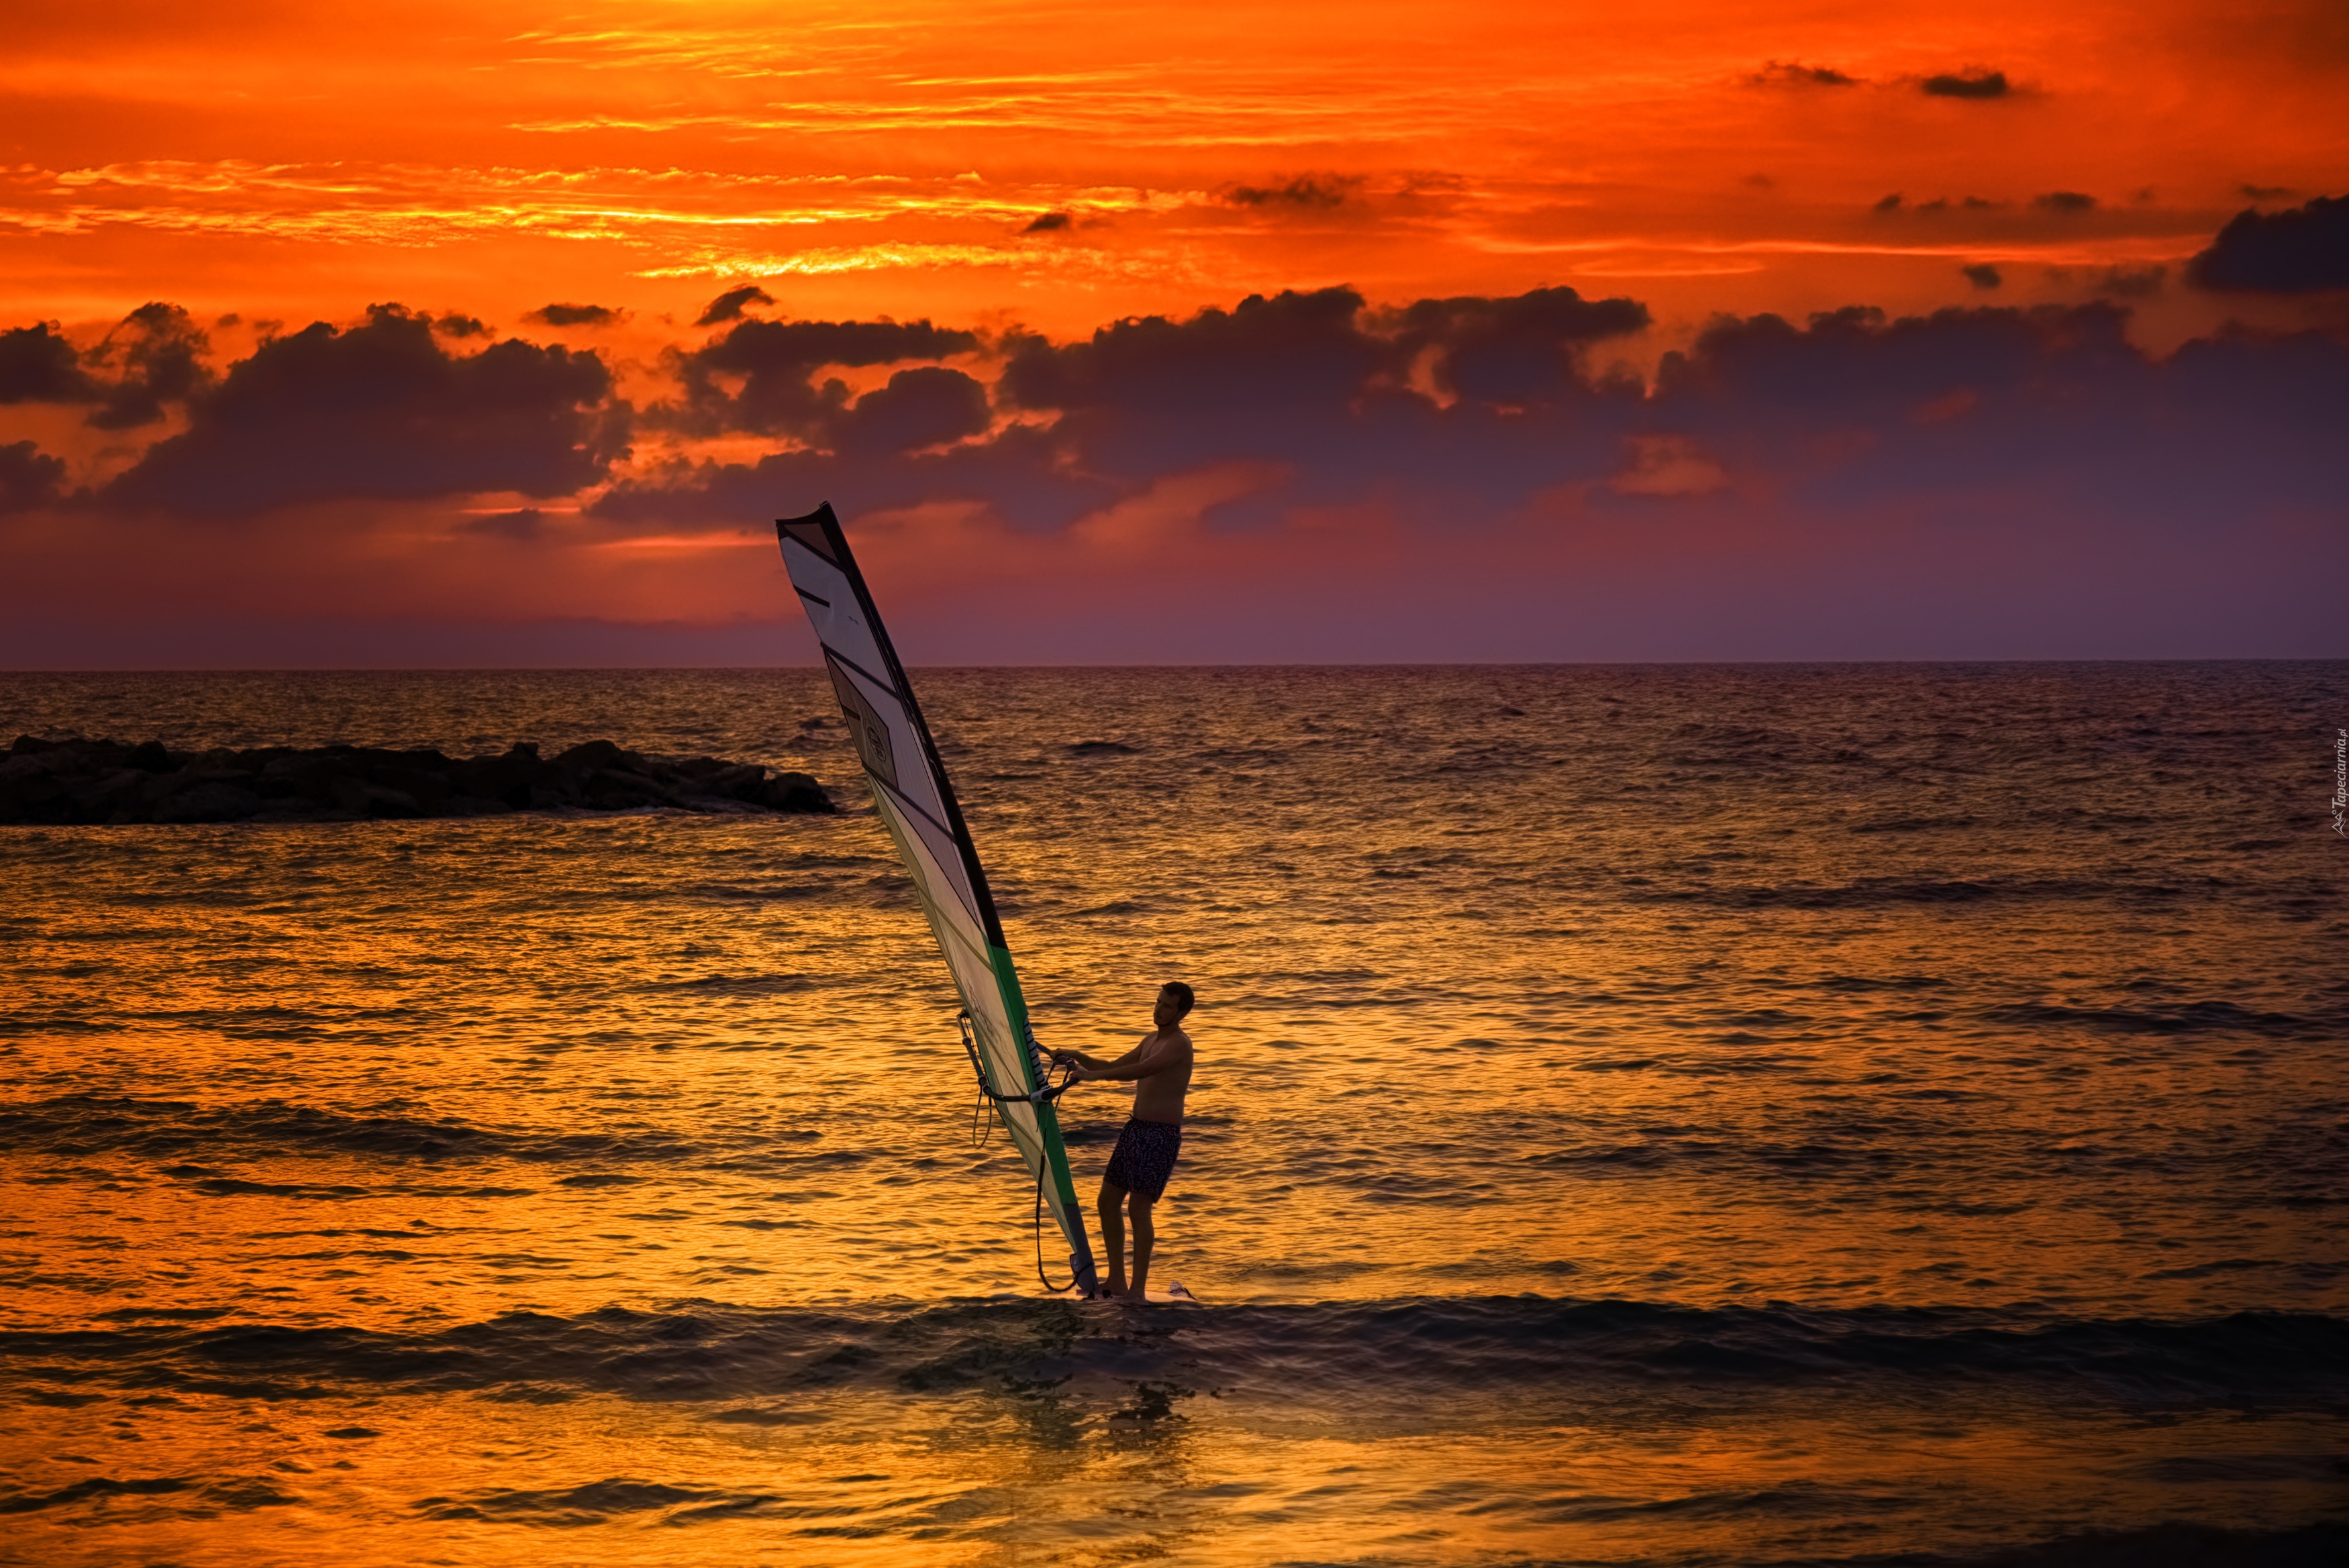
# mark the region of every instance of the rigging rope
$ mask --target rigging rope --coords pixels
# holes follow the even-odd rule
[[[1075,1062],[1061,1065],[1062,1078],[1056,1086],[1050,1081],[1053,1068],[1030,1026],[1025,1039],[1035,1078],[1041,1087],[1028,1094],[1004,1094],[995,1091],[978,1047],[972,1020],[967,1010],[957,1014],[957,1028],[978,1079],[979,1099],[974,1104],[972,1146],[984,1147],[996,1121],[1001,1120],[1016,1149],[1019,1140],[1001,1112],[1003,1104],[1025,1102],[1040,1106],[1052,1103],[1074,1083]],[[1077,1283],[1073,1269],[1071,1280],[1057,1286],[1049,1279],[1044,1267],[1041,1236],[1045,1175],[1050,1161],[1042,1141],[1040,1122],[1035,1162],[1036,1175],[1033,1222],[1036,1268],[1040,1285],[1050,1295],[1074,1288]]]

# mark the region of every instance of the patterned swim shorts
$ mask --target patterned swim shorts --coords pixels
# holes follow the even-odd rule
[[[1122,1130],[1105,1172],[1108,1181],[1147,1202],[1154,1202],[1164,1195],[1180,1151],[1183,1132],[1180,1125],[1130,1118]]]

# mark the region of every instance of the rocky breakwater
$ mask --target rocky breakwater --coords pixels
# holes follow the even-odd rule
[[[543,759],[534,744],[517,744],[503,754],[455,759],[431,748],[399,750],[347,746],[174,751],[153,740],[139,743],[19,736],[0,761],[0,824],[96,824],[353,820],[368,819],[474,817],[520,811],[614,811],[658,808],[705,813],[831,812],[834,803],[812,776],[710,758],[653,758],[595,739]]]

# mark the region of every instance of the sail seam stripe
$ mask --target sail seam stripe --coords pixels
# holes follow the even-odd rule
[[[826,653],[886,695],[902,705],[907,702],[905,696],[886,680],[876,676],[827,642],[821,645]]]
[[[832,607],[832,601],[817,595],[803,588],[800,588],[794,585],[797,593],[802,597],[827,609]]]
[[[942,944],[948,936],[961,945],[968,958],[994,980],[991,954],[964,931],[962,922],[949,918],[919,876],[914,878],[916,894]],[[904,841],[905,826],[890,818],[886,810],[882,811],[883,820],[898,846],[901,857],[911,861],[910,851]],[[958,992],[964,989],[963,976],[947,954],[948,965]],[[957,894],[955,903],[964,919],[976,923],[976,917]],[[963,998],[968,1008],[974,1001],[967,993]],[[998,986],[995,999],[999,1006],[1001,1001]]]
[[[865,773],[869,780],[887,792],[893,799],[901,803],[944,835],[949,843],[959,847],[962,841],[952,830],[903,792],[868,769]],[[978,911],[971,910],[974,919],[978,918]]]

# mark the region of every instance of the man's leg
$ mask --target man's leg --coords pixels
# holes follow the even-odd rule
[[[1100,1191],[1098,1205],[1107,1264],[1106,1293],[1113,1295],[1125,1294],[1124,1236],[1122,1208],[1127,1194],[1125,1190],[1104,1177]]]
[[[1131,1213],[1134,1238],[1132,1295],[1136,1300],[1146,1299],[1146,1280],[1154,1242],[1154,1229],[1153,1220],[1153,1203],[1136,1194],[1132,1198]]]

